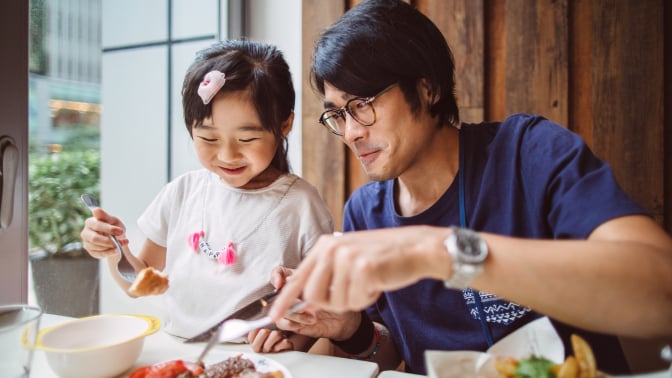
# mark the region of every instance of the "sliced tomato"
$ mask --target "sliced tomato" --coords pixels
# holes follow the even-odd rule
[[[181,360],[172,360],[148,366],[144,366],[133,371],[128,378],[174,378],[183,373],[189,373],[196,376],[203,372],[203,368],[195,363]]]

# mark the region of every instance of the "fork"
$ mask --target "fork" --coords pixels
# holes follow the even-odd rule
[[[223,322],[213,334],[198,358],[196,362],[199,365],[203,366],[203,361],[208,352],[215,344],[232,340],[243,336],[253,330],[267,326],[273,323],[271,318],[268,316],[264,316],[264,317],[254,320],[231,319]],[[301,310],[307,306],[309,302],[301,301],[292,306],[287,312],[287,315]]]
[[[116,267],[119,274],[123,279],[131,283],[135,281],[137,274],[135,270],[126,257],[123,251],[121,244],[118,240],[114,235],[110,234],[109,236],[116,248],[120,257]],[[89,210],[93,210],[94,208],[99,207],[97,200],[89,194],[82,194],[80,198],[85,204]]]

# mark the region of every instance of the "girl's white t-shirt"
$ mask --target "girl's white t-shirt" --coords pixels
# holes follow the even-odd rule
[[[168,318],[164,329],[175,336],[190,338],[213,326],[238,309],[274,290],[269,282],[272,269],[279,265],[295,268],[320,235],[333,232],[333,221],[329,209],[315,188],[306,181],[293,174],[285,174],[265,188],[246,190],[231,187],[221,181],[217,175],[204,168],[184,174],[164,186],[138,220],[138,225],[147,238],[166,248],[166,266],[164,270],[169,279],[169,288],[160,298]],[[236,264],[224,265],[192,248],[190,241],[191,235],[204,231],[204,238],[214,251],[224,250],[229,242],[233,243],[236,256]]]

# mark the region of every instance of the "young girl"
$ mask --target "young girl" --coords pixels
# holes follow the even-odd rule
[[[320,235],[333,232],[333,223],[329,210],[314,187],[304,180],[289,172],[286,137],[292,127],[295,95],[289,68],[280,51],[273,46],[247,41],[223,41],[199,52],[186,75],[182,91],[185,123],[203,169],[186,173],[164,186],[138,220],[138,225],[147,238],[136,258],[127,252],[137,270],[151,266],[167,275],[170,285],[163,297],[169,318],[164,330],[174,335],[189,338],[214,325],[238,309],[273,291],[269,283],[271,270],[280,265],[295,267]],[[112,269],[118,260],[109,235],[116,235],[127,246],[124,223],[97,207],[81,233],[84,246],[94,258],[108,258]],[[123,289],[128,290],[130,284],[121,279],[115,269],[110,270]],[[272,342],[280,342],[280,332],[262,334]]]

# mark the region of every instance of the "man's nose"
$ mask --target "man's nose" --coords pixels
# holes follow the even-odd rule
[[[364,135],[368,132],[366,127],[357,122],[351,114],[347,113],[345,119],[345,123],[343,133],[343,139],[347,142],[355,141],[364,137]]]

